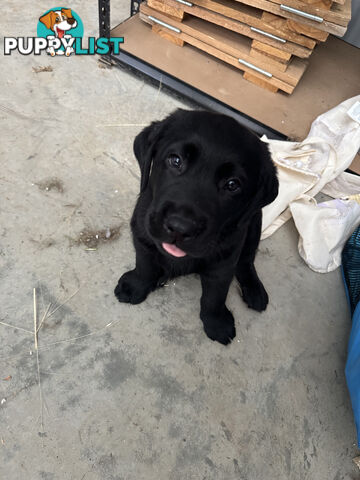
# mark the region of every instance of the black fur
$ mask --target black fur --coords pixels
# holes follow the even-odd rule
[[[264,310],[268,302],[268,295],[255,270],[254,260],[260,237],[262,217],[261,209],[276,198],[278,191],[276,172],[266,145],[253,134],[230,117],[208,112],[178,110],[162,121],[152,123],[137,136],[134,143],[134,152],[141,170],[141,190],[131,221],[136,257],[135,269],[125,273],[119,280],[115,293],[119,301],[135,304],[144,301],[149,293],[171,277],[196,272],[200,274],[202,289],[200,317],[209,338],[227,345],[236,335],[233,316],[225,304],[230,284],[235,275],[240,285],[244,301],[252,308],[258,311]],[[186,255],[178,258],[165,251],[163,245],[175,245]]]

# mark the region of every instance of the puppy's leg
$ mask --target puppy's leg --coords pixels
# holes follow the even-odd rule
[[[268,302],[268,295],[262,283],[257,274],[254,264],[255,255],[260,240],[262,220],[262,213],[261,211],[255,215],[249,226],[246,239],[236,268],[236,277],[240,285],[243,299],[249,306],[257,311],[262,311],[266,309]]]
[[[214,271],[201,274],[202,292],[200,317],[203,323],[205,332],[210,339],[215,340],[225,345],[232,341],[236,334],[233,315],[227,308],[225,304],[226,299],[231,281],[233,277],[233,272],[221,273],[223,272]]]
[[[138,304],[145,300],[149,293],[157,287],[160,279],[163,275],[163,270],[155,263],[154,259],[156,256],[153,251],[150,251],[138,242],[134,241],[136,252],[136,268],[123,274],[119,280],[114,292],[118,300],[125,303]]]

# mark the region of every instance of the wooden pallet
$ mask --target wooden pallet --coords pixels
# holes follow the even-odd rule
[[[190,5],[194,6],[201,7],[229,18],[246,24],[251,27],[256,28],[266,33],[269,33],[282,39],[301,45],[310,49],[313,49],[316,43],[314,40],[303,35],[295,33],[286,26],[286,19],[269,14],[266,12],[232,0],[193,0]],[[161,3],[174,7],[190,14],[192,11],[192,7],[183,5],[175,0],[162,0],[162,2],[155,0],[158,4]]]
[[[296,43],[287,39],[293,37],[289,28],[285,37],[280,38],[281,41],[270,38],[263,34],[259,33],[252,27],[258,28],[262,26],[261,17],[255,16],[254,9],[251,9],[252,15],[244,15],[243,10],[236,7],[236,3],[231,1],[226,3],[235,4],[235,8],[222,10],[225,0],[219,0],[223,3],[211,0],[195,0],[203,5],[212,6],[213,10],[193,3],[191,7],[180,3],[175,0],[148,0],[148,5],[152,8],[167,15],[171,18],[181,21],[188,15],[202,19],[237,33],[248,37],[272,48],[276,50],[285,52],[290,60],[292,54],[301,58],[309,58],[315,45],[315,41],[310,39],[307,42],[302,40],[302,44]],[[224,16],[225,11],[229,15],[233,14],[233,17]],[[296,38],[302,37],[304,39],[306,37],[296,34]],[[223,12],[219,14],[215,9]],[[252,22],[250,24],[244,23],[246,21]],[[309,46],[303,46],[304,42]],[[266,47],[263,53],[267,53]],[[274,35],[276,33],[268,32]],[[238,20],[240,17],[242,21]]]
[[[153,9],[144,3],[140,5],[140,18],[144,21],[153,25],[153,31],[168,40],[180,46],[186,43],[211,55],[246,73],[245,78],[273,91],[281,90],[291,94],[308,66],[306,61],[296,58],[287,66],[286,71],[278,69],[274,62],[268,61],[265,55],[261,58],[255,59],[251,55],[251,40],[248,38],[194,16],[190,16],[180,21]],[[160,25],[159,21],[169,25],[170,29]],[[260,73],[252,68],[264,70],[265,74]],[[285,55],[291,55],[284,52],[280,52]],[[289,60],[286,56],[283,60]]]

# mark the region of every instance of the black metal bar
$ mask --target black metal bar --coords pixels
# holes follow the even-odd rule
[[[140,3],[141,3],[145,0],[130,0],[130,16],[132,16],[139,12]]]
[[[269,138],[282,140],[286,139],[286,136],[275,130],[253,119],[247,115],[237,110],[200,90],[165,72],[121,49],[120,54],[116,55],[112,54],[110,59],[128,67],[132,70],[142,73],[154,80],[159,84],[164,85],[174,91],[179,93],[183,96],[195,102],[204,108],[231,116],[238,121],[241,125],[245,126],[260,136],[265,134]]]
[[[99,36],[101,37],[110,38],[110,0],[98,0],[99,22]]]

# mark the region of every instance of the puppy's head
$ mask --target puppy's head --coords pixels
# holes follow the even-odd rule
[[[66,33],[69,30],[76,27],[77,23],[75,19],[72,14],[71,9],[62,8],[61,10],[51,11],[44,16],[40,17],[39,21],[43,23],[47,28],[55,32],[57,37],[62,38]]]
[[[162,253],[175,257],[205,257],[213,253],[260,209],[275,199],[278,191],[276,172],[266,145],[253,134],[231,118],[223,115],[207,112],[178,110],[161,122],[154,122],[137,136],[134,143],[134,152],[141,168],[141,195],[148,195],[149,203],[145,219],[145,229]]]

